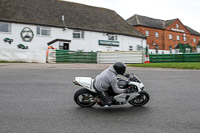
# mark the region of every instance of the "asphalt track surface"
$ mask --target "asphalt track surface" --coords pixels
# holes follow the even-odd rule
[[[73,85],[72,80],[77,76],[83,76],[94,77],[104,69],[110,65],[108,64],[32,64],[0,64],[0,133],[200,133],[200,71],[196,70],[161,69],[155,68],[128,68],[128,72],[134,73],[144,82],[146,89],[149,93],[151,98],[148,104],[143,107],[133,107],[129,104],[121,106],[113,106],[109,108],[103,108],[96,105],[91,108],[82,108],[75,104],[73,100],[73,95],[80,87]]]

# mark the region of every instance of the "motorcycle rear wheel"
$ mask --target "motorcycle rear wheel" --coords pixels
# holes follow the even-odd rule
[[[139,107],[145,105],[147,102],[148,104],[148,102],[150,98],[149,94],[145,91],[144,90],[140,92],[140,95],[133,99],[128,102],[131,104],[131,105]]]
[[[97,103],[94,101],[95,95],[91,92],[88,90],[84,88],[83,88],[79,90],[74,94],[74,100],[76,103],[77,104],[82,107],[91,107]]]

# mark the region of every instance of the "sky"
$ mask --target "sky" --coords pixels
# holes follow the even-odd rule
[[[162,20],[169,20],[177,18],[184,24],[197,31],[200,32],[200,0],[64,0],[93,6],[97,7],[101,7],[113,10],[118,13],[121,17],[125,19],[125,20],[136,14]]]

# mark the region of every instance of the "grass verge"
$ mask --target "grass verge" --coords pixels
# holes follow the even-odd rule
[[[200,62],[196,63],[156,63],[142,64],[130,64],[127,66],[134,67],[148,67],[163,68],[169,68],[184,69],[200,69]]]
[[[18,61],[0,61],[0,63],[24,63],[26,62]]]

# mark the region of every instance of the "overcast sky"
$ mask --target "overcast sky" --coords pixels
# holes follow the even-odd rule
[[[153,18],[165,20],[176,19],[174,18],[179,18],[181,22],[185,25],[186,25],[199,32],[200,32],[200,0],[65,0],[68,1],[75,2],[93,6],[107,8],[113,10],[115,10],[120,16],[126,20],[135,14],[146,16]]]

